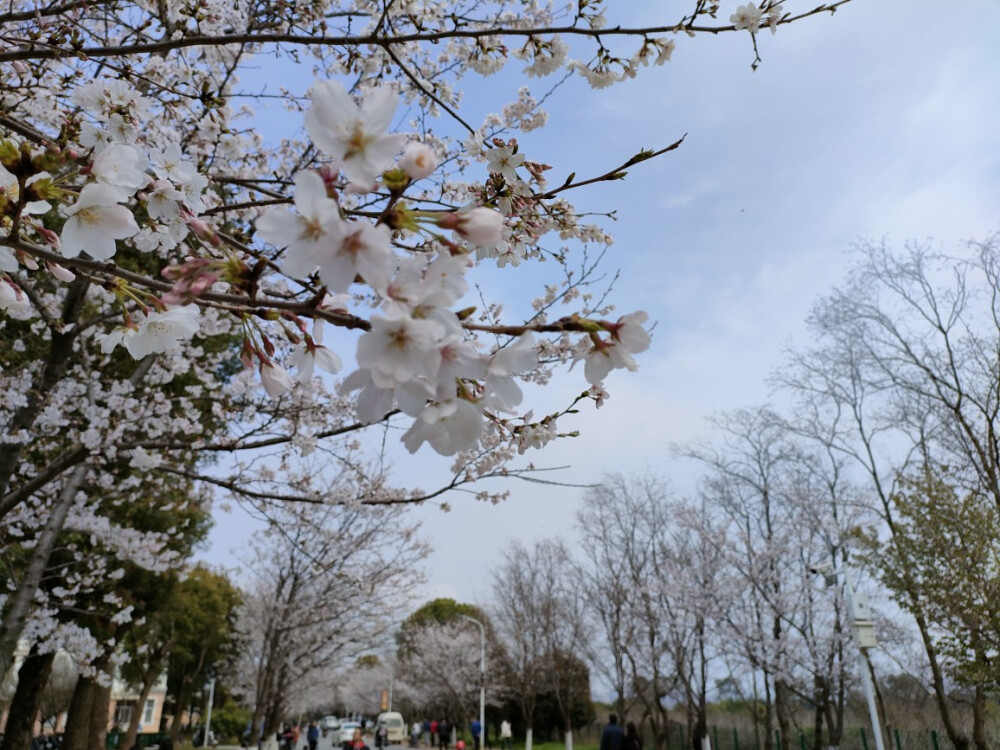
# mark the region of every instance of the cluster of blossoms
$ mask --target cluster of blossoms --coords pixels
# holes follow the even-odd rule
[[[731,15],[730,20],[738,30],[746,30],[753,34],[758,33],[763,21],[770,29],[772,34],[776,33],[777,26],[784,12],[781,2],[769,2],[765,0],[759,8],[752,2],[739,6],[736,11]]]
[[[92,160],[84,170],[94,179],[83,186],[75,203],[66,210],[67,219],[60,236],[60,249],[64,257],[73,258],[85,251],[96,260],[108,260],[116,254],[116,240],[134,237],[134,246],[143,251],[174,249],[188,235],[188,222],[203,209],[201,196],[209,181],[191,163],[184,160],[176,142],[163,151],[152,147],[146,154],[139,144],[139,125],[147,117],[151,102],[123,81],[103,80],[83,84],[73,92],[73,101],[95,119],[81,125],[80,144],[92,149]],[[137,197],[144,207],[149,220],[141,230],[131,209],[124,204]]]
[[[360,337],[357,350],[358,369],[344,380],[344,392],[358,391],[357,412],[362,423],[375,423],[396,407],[415,419],[402,441],[413,452],[425,441],[445,456],[475,445],[483,431],[484,418],[514,411],[523,398],[514,376],[532,371],[539,363],[530,331],[491,354],[480,353],[453,308],[467,292],[466,272],[474,265],[473,249],[482,257],[498,257],[513,244],[504,214],[515,214],[514,197],[497,199],[500,211],[474,204],[456,212],[420,212],[397,206],[386,221],[377,223],[347,218],[330,177],[340,171],[349,182],[344,192],[365,193],[379,188],[378,179],[412,181],[429,176],[436,166],[432,150],[412,140],[397,163],[404,138],[386,132],[396,107],[396,94],[388,89],[374,89],[360,108],[337,81],[316,84],[305,123],[313,142],[332,162],[322,172],[302,171],[295,178],[294,211],[275,207],[264,212],[256,222],[258,235],[284,252],[278,261],[284,274],[296,279],[315,275],[333,293],[344,293],[360,278],[377,294],[380,310],[371,317],[370,330]],[[646,349],[650,340],[640,324],[646,317],[640,313],[614,324],[590,323],[593,346],[585,353],[587,379],[598,384],[613,367],[636,368],[631,354]],[[497,146],[486,151],[489,172],[525,196],[528,190],[516,171],[526,160],[512,145]],[[320,344],[316,329],[286,361],[311,374],[314,363],[332,373],[339,369],[341,359]],[[276,396],[292,387],[292,378],[266,353],[257,348],[251,352],[259,360],[261,376],[269,393]],[[418,235],[428,241],[400,256],[393,249],[394,233],[398,243]],[[441,230],[453,232],[453,239],[442,236]]]
[[[417,210],[403,201],[405,188],[434,174],[438,160],[432,147],[389,131],[399,95],[389,87],[370,89],[360,106],[338,81],[316,83],[304,123],[312,142],[328,160],[319,168],[299,171],[294,177],[294,206],[267,208],[254,221],[257,236],[278,250],[267,264],[295,285],[322,291],[313,311],[311,332],[303,315],[288,315],[292,328],[281,326],[290,347],[278,350],[264,324],[244,315],[241,357],[246,367],[257,369],[264,390],[279,399],[298,382],[310,382],[317,367],[334,375],[343,367],[340,355],[323,345],[324,317],[349,316],[350,294],[361,282],[379,305],[357,342],[356,369],[342,384],[343,393],[358,392],[356,410],[362,424],[375,423],[397,408],[414,419],[402,442],[412,452],[425,442],[446,456],[478,445],[485,423],[516,414],[523,395],[515,380],[536,370],[539,361],[530,324],[493,351],[483,352],[459,305],[469,289],[465,274],[480,260],[493,259],[500,268],[539,254],[537,241],[545,232],[562,230],[555,211],[542,218],[531,186],[544,184],[546,166],[527,160],[515,140],[474,141],[469,153],[484,160],[491,179],[458,210]],[[97,80],[79,87],[71,98],[90,117],[79,126],[84,156],[69,148],[63,156],[86,180],[76,191],[53,187],[44,195],[76,197],[62,212],[65,219],[58,237],[38,224],[32,226],[69,261],[85,252],[96,261],[111,261],[124,240],[141,253],[169,254],[191,235],[210,249],[222,244],[214,229],[200,216],[207,180],[174,144],[163,150],[143,147],[139,124],[152,103],[122,81]],[[118,300],[125,323],[96,337],[104,354],[122,346],[136,359],[171,350],[200,332],[199,301],[209,292],[239,289],[250,272],[245,260],[229,258],[191,257],[162,270],[173,287],[157,296],[117,281],[106,287]],[[598,386],[613,368],[635,369],[634,355],[649,345],[642,312],[612,322],[572,317],[558,330],[581,334],[574,356],[584,360],[587,382]],[[352,215],[345,200],[389,192],[390,202],[378,217]],[[31,313],[17,286],[6,274],[0,287],[0,303],[12,313]],[[24,220],[52,209],[44,199],[23,205]],[[536,105],[524,91],[521,106],[508,117],[524,121]],[[5,249],[0,268],[14,271],[26,260]],[[73,281],[73,272],[54,264],[50,270],[63,281]],[[30,184],[49,184],[48,172],[32,174]],[[4,179],[10,197],[20,183],[9,174]],[[521,437],[536,431],[528,422],[515,430]]]

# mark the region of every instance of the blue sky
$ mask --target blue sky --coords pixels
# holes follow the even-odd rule
[[[596,92],[575,78],[552,94],[547,127],[519,139],[529,156],[552,164],[553,183],[575,170],[581,177],[614,167],[642,147],[661,147],[688,133],[681,149],[633,169],[627,180],[587,188],[573,196],[578,208],[618,211],[605,268],[622,272],[614,296],[622,313],[645,308],[656,325],[652,348],[641,357],[639,373],[612,373],[607,383],[612,399],[598,412],[588,409],[566,427],[583,433],[530,458],[542,466],[571,465],[561,476],[573,483],[597,482],[603,472],[661,471],[683,489],[693,485],[693,468],[671,459],[670,443],[707,436],[704,418],[713,412],[758,404],[770,398],[764,378],[781,363],[788,342],[805,342],[804,322],[813,301],[833,285],[848,264],[851,244],[859,239],[926,240],[958,254],[962,239],[980,238],[1000,228],[1000,44],[1000,3],[982,0],[943,5],[926,0],[854,0],[833,17],[819,16],[759,37],[762,65],[752,72],[753,51],[746,33],[678,40],[672,61],[618,87]],[[450,499],[451,513],[430,505],[416,510],[436,548],[428,563],[429,583],[424,593],[485,603],[491,596],[489,570],[511,539],[529,542],[552,535],[570,536],[581,490],[513,483],[511,500],[494,508],[460,496]],[[491,101],[509,101],[521,82],[507,75],[495,78],[468,77],[470,121],[477,123]],[[232,529],[244,527],[236,515],[222,519],[207,558],[232,565]],[[416,461],[402,454],[396,464],[401,477],[430,487],[435,460],[423,451]],[[582,386],[582,374],[574,370],[535,396],[556,405]],[[657,18],[661,2],[630,2],[627,7],[637,20]],[[724,1],[722,17],[739,3]],[[810,4],[785,2],[791,11]]]

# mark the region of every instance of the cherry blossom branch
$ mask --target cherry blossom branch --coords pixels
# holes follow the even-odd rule
[[[58,16],[70,11],[88,9],[92,9],[100,6],[112,4],[118,0],[74,0],[74,1],[26,11],[4,13],[0,14],[0,24],[22,21],[28,21],[43,17]]]
[[[599,176],[572,183],[575,173],[571,173],[563,185],[543,193],[534,195],[535,199],[542,200],[552,198],[564,191],[604,181],[624,179],[627,174],[626,169],[635,165],[679,148],[686,138],[686,132],[681,138],[666,147],[654,151],[644,150],[629,159],[625,163]]]
[[[491,478],[516,479],[531,482],[557,486],[580,487],[589,487],[590,485],[571,484],[540,479],[530,475],[541,472],[558,471],[567,470],[569,466],[558,467],[513,469],[501,468],[473,478],[464,474],[456,474],[450,482],[435,491],[409,497],[390,497],[365,500],[358,497],[359,504],[373,506],[402,505],[414,505],[434,499],[452,491],[461,491],[464,485]],[[154,470],[168,473],[196,481],[204,482],[229,491],[238,497],[254,500],[317,505],[330,504],[318,493],[308,494],[279,493],[252,489],[242,484],[238,478],[225,479],[191,471],[183,468],[161,465]],[[333,504],[344,504],[339,501]]]
[[[201,301],[223,304],[231,312],[265,318],[269,310],[281,310],[324,319],[341,327],[367,330],[371,327],[369,322],[356,316],[318,308],[313,301],[293,302],[272,298],[256,302],[244,295],[206,291],[198,297],[197,304],[204,306]],[[66,259],[60,254],[23,240],[17,240],[7,237],[0,237],[0,245],[15,247],[37,258],[66,266],[74,269],[104,274],[109,277],[119,278],[155,291],[165,293],[174,288],[170,282],[157,280],[141,274],[127,270],[110,262],[105,262],[79,257]]]
[[[411,81],[416,87],[437,104],[470,133],[474,133],[475,129],[470,126],[458,113],[426,87],[422,83],[399,58],[394,51],[391,46],[385,46],[384,49],[391,59],[396,63],[399,68]]]
[[[323,319],[342,327],[350,329],[371,330],[371,322],[353,315],[318,308],[314,301],[289,301],[271,298],[255,301],[244,295],[215,292],[205,292],[194,302],[202,306],[229,306],[224,308],[235,313],[265,318],[269,310],[280,310]],[[104,262],[79,257],[67,259],[61,255],[29,242],[0,236],[0,245],[16,247],[38,258],[81,270],[96,272],[119,278],[159,292],[166,292],[172,290],[172,284],[154,279],[122,268],[110,262]],[[593,325],[576,316],[568,316],[548,324],[492,325],[463,321],[462,325],[467,330],[514,336],[518,336],[530,331],[540,333],[569,332],[592,332]],[[219,305],[205,305],[204,302],[219,303]]]
[[[51,482],[65,471],[86,459],[90,452],[87,448],[78,444],[47,464],[45,469],[13,491],[0,498],[0,519],[22,502],[26,500],[43,487]]]
[[[589,37],[599,40],[603,37],[632,37],[681,32],[690,34],[715,34],[738,30],[734,24],[711,26],[689,26],[673,24],[642,27],[617,27],[602,29],[584,28],[575,26],[547,27],[524,29],[508,27],[473,29],[458,28],[440,31],[403,34],[389,38],[378,35],[346,36],[307,36],[285,33],[255,33],[184,37],[143,44],[74,48],[49,45],[33,40],[3,37],[6,42],[26,45],[28,49],[0,52],[0,62],[65,58],[99,59],[118,56],[161,53],[183,48],[276,43],[312,46],[333,46],[350,47],[373,46],[385,49],[392,45],[425,42],[437,42],[447,39],[480,39],[486,37],[530,37],[555,34]],[[782,17],[775,25],[785,25],[819,13],[832,12],[852,0],[836,0],[795,16]]]
[[[23,123],[18,120],[3,113],[0,113],[0,125],[36,143],[43,144],[47,143],[51,141],[47,136],[29,125]]]
[[[145,449],[168,450],[184,449],[189,450],[193,448],[199,451],[231,453],[242,451],[254,450],[288,444],[294,439],[295,435],[281,435],[254,441],[250,443],[240,443],[239,439],[233,441],[207,444],[199,443],[179,443],[164,441],[138,441],[129,447],[139,447]],[[318,440],[347,434],[370,426],[362,423],[353,423],[338,428],[322,431],[309,436]],[[384,421],[400,413],[399,409],[393,409],[379,422]]]

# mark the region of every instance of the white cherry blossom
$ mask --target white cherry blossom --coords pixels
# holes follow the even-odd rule
[[[286,360],[286,364],[296,368],[295,380],[299,382],[307,382],[311,380],[316,366],[325,371],[332,374],[339,372],[342,367],[342,362],[339,356],[327,347],[315,343],[310,339],[305,344],[291,353]]]
[[[394,389],[376,386],[372,380],[371,371],[367,369],[361,369],[355,371],[345,378],[340,387],[340,392],[345,394],[359,391],[355,405],[356,413],[362,424],[372,424],[379,421],[393,408],[394,398]]]
[[[151,218],[170,222],[178,218],[180,214],[180,204],[185,198],[184,194],[175,188],[169,180],[160,179],[153,182],[153,188],[147,196],[146,201],[147,211]]]
[[[259,367],[260,381],[265,391],[272,399],[276,399],[291,389],[294,384],[292,378],[284,368],[279,364],[272,362],[262,360]]]
[[[333,292],[345,292],[359,274],[368,285],[377,289],[384,288],[388,283],[395,262],[391,247],[390,231],[383,225],[376,225],[363,221],[350,221],[335,225],[339,235],[330,246],[326,246],[318,252],[318,262],[321,278]]]
[[[60,250],[64,257],[72,259],[84,251],[97,260],[110,260],[116,253],[116,240],[128,238],[138,233],[139,228],[131,211],[118,203],[126,199],[115,187],[101,183],[90,183],[83,188],[76,203],[66,210],[68,217],[60,236]]]
[[[434,381],[441,363],[441,358],[436,346],[445,329],[439,322],[432,320],[417,320],[406,317],[387,318],[376,314],[371,320],[371,330],[358,339],[357,358],[359,366],[370,370],[373,384],[382,388],[393,388],[403,383],[420,378]]]
[[[731,15],[730,20],[734,25],[736,29],[746,29],[752,34],[756,34],[759,30],[763,11],[756,6],[752,1],[744,5],[739,6],[734,14]]]
[[[0,246],[0,271],[11,272],[15,272],[19,270],[20,266],[13,252],[10,248]]]
[[[164,312],[152,311],[145,314],[140,313],[133,316],[133,326],[116,328],[108,333],[98,335],[102,351],[109,354],[116,346],[123,345],[134,359],[139,360],[151,354],[167,352],[177,347],[180,343],[189,339],[199,330],[198,312],[197,308],[187,306],[170,308]]]
[[[488,170],[492,173],[500,173],[507,182],[515,182],[518,178],[516,168],[524,163],[526,156],[522,153],[514,153],[514,146],[507,145],[503,147],[497,147],[485,152],[488,162]]]
[[[651,340],[649,334],[642,326],[648,319],[648,315],[642,310],[622,317],[615,323],[605,323],[603,327],[611,333],[611,340],[597,338],[593,345],[583,356],[585,363],[585,376],[588,382],[595,385],[601,383],[611,370],[621,368],[634,371],[639,367],[632,355],[644,351],[649,347]]]
[[[509,411],[521,403],[524,395],[512,375],[519,373],[528,373],[538,365],[538,357],[533,336],[529,332],[518,338],[515,342],[495,352],[486,367],[486,385],[488,389],[492,408],[502,411]]]
[[[430,443],[436,452],[442,455],[449,456],[476,443],[482,433],[483,427],[482,415],[474,405],[463,399],[455,397],[445,401],[428,404],[403,436],[403,443],[411,453],[415,453],[425,441]]]
[[[467,211],[446,215],[439,221],[439,225],[445,228],[453,229],[461,238],[477,246],[484,247],[491,247],[499,244],[503,239],[503,231],[505,223],[504,216],[498,212],[484,207],[478,207]]]
[[[283,271],[291,277],[306,276],[315,270],[323,253],[329,254],[343,236],[343,221],[340,216],[338,203],[328,197],[325,184],[317,172],[303,171],[297,174],[295,180],[295,212],[276,207],[267,210],[256,221],[257,232],[266,241],[278,247],[287,247],[286,253],[281,262]]]
[[[11,282],[5,279],[0,279],[0,310],[4,310],[10,316],[16,319],[24,319],[30,316],[31,312],[31,306],[27,297],[21,289]]]
[[[331,80],[316,83],[311,92],[312,105],[305,117],[306,130],[319,149],[341,163],[344,175],[353,183],[370,186],[380,173],[391,166],[403,144],[404,136],[387,133],[398,102],[398,94],[387,87],[376,88],[367,93],[360,109],[339,81]]]
[[[102,182],[119,189],[129,195],[146,186],[149,182],[149,178],[144,171],[147,165],[145,157],[133,146],[121,144],[112,144],[99,153],[95,158],[91,169],[94,175]]]
[[[157,177],[162,180],[170,180],[176,183],[183,183],[194,177],[197,171],[192,163],[185,161],[179,145],[172,142],[164,151],[155,148],[150,149],[150,166]]]
[[[135,330],[127,333],[124,340],[125,349],[137,360],[150,354],[166,352],[174,348],[182,341],[189,339],[199,330],[198,309],[192,306],[170,308],[162,312],[153,311],[147,314]]]

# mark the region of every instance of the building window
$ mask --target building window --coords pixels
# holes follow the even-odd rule
[[[147,699],[145,705],[142,718],[142,724],[147,728],[153,723],[154,719],[156,704],[155,699]]]
[[[134,709],[133,703],[129,702],[123,702],[116,705],[114,719],[115,723],[121,726],[126,726],[130,724],[132,720]]]

